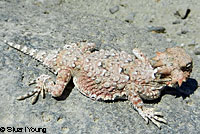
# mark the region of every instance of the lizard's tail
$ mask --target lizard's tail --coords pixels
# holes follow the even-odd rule
[[[30,56],[39,61],[44,65],[52,69],[53,69],[56,61],[56,57],[58,53],[58,51],[51,51],[51,50],[47,52],[48,51],[39,50],[31,48],[28,48],[27,46],[11,43],[13,42],[9,42],[6,40],[4,40],[5,43],[11,47],[21,52]]]

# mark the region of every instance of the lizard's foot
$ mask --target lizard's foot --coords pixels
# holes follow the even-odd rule
[[[23,100],[32,96],[33,96],[32,100],[32,104],[35,104],[40,94],[41,94],[43,98],[45,97],[45,93],[48,92],[47,89],[46,87],[45,89],[45,86],[48,80],[48,83],[51,78],[50,76],[44,74],[40,76],[35,80],[30,83],[29,82],[29,86],[31,84],[36,84],[36,86],[34,90],[30,92],[29,92],[26,94],[22,96],[20,96],[16,99],[19,100]]]
[[[139,113],[144,119],[148,124],[149,120],[153,122],[158,128],[161,128],[161,123],[163,123],[167,124],[167,122],[163,117],[162,113],[160,112],[156,112],[152,109],[154,108],[143,108],[143,110],[140,110],[138,111]]]

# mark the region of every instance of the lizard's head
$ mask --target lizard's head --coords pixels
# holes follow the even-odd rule
[[[153,62],[154,60],[153,66],[156,70],[157,69],[156,77],[157,79],[165,81],[166,78],[166,83],[168,86],[172,86],[176,84],[177,82],[180,87],[182,84],[182,82],[186,81],[186,80],[190,75],[190,74],[192,71],[192,58],[187,54],[183,48],[178,47],[175,47],[171,48],[166,49],[166,51],[162,52],[157,52],[155,57],[152,58]]]

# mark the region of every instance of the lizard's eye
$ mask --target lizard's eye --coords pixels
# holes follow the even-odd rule
[[[187,66],[181,67],[182,72],[183,71],[191,71],[192,69],[192,62],[189,63],[185,65]]]

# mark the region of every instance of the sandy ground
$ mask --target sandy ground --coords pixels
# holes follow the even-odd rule
[[[0,104],[0,128],[1,132],[5,127],[5,133],[11,133],[22,128],[23,133],[29,132],[36,133],[65,133],[74,134],[93,133],[97,134],[102,133],[108,134],[153,133],[184,133],[191,134],[200,133],[199,124],[200,126],[200,92],[198,86],[200,82],[200,32],[200,16],[199,12],[200,2],[197,0],[143,0],[139,1],[135,0],[127,0],[125,1],[119,0],[31,0],[27,1],[23,0],[0,0],[0,90],[1,99]],[[131,48],[138,47],[149,57],[153,56],[156,51],[161,51],[168,47],[181,46],[192,56],[194,63],[194,68],[190,79],[181,87],[172,92],[166,92],[158,102],[145,105],[152,107],[163,113],[168,122],[167,126],[163,124],[161,130],[151,123],[146,125],[144,121],[130,105],[128,101],[110,103],[98,102],[93,101],[80,94],[74,87],[72,83],[68,86],[62,98],[58,100],[47,95],[45,99],[40,98],[37,104],[33,105],[30,104],[30,99],[23,101],[17,101],[16,97],[34,88],[34,86],[28,86],[26,83],[44,73],[54,76],[45,68],[41,64],[29,57],[8,47],[3,41],[5,39],[16,43],[20,43],[34,48],[47,50],[59,48],[70,42],[75,42],[85,40],[97,43],[98,49],[110,49],[123,50],[131,54]]]

